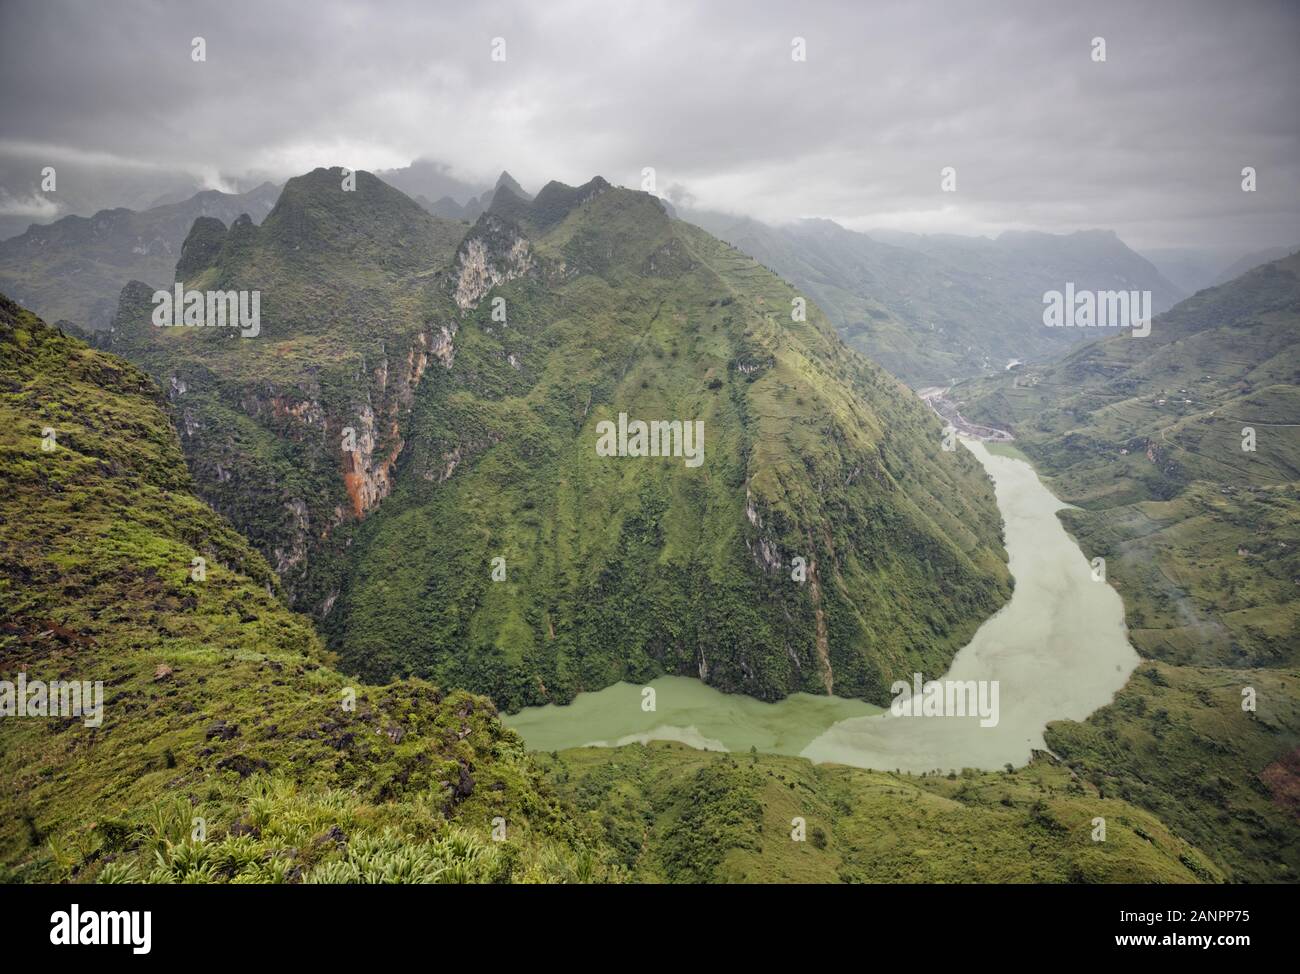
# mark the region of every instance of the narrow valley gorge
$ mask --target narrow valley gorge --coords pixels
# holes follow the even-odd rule
[[[368,964],[408,929],[459,961],[482,940],[505,962],[545,949],[567,904],[627,950],[633,897],[707,897],[708,918],[742,902],[721,885],[761,884],[766,916],[812,918],[814,894],[862,906],[873,930],[953,956],[1001,932],[1033,956],[1186,947],[1230,964],[1287,944],[1285,889],[1300,882],[1300,119],[1300,10],[1263,0],[1138,4],[838,0],[636,4],[326,0],[304,5],[7,0],[0,9],[0,102],[0,606],[0,883],[13,888],[13,965],[34,945],[59,961],[202,955],[217,963]],[[724,949],[765,942],[744,924]]]

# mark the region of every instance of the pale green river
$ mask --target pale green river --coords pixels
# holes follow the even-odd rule
[[[799,693],[773,704],[719,691],[688,677],[662,677],[647,685],[655,690],[654,712],[643,710],[643,687],[624,683],[578,696],[571,705],[528,708],[504,719],[534,750],[547,751],[583,746],[609,747],[653,740],[675,740],[702,749],[775,753],[866,768],[917,772],[997,768],[1028,763],[1032,750],[1044,748],[1043,731],[1050,720],[1081,719],[1110,702],[1139,661],[1128,641],[1121,599],[1107,583],[1095,580],[1089,563],[1057,519],[1056,512],[1065,506],[1041,483],[1029,463],[989,452],[981,441],[963,439],[993,479],[1004,523],[1010,569],[1017,582],[1012,599],[981,626],[941,680],[997,682],[998,718],[995,726],[983,726],[979,716],[899,716],[860,701]]]

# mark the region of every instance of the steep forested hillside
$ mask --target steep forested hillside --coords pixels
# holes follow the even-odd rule
[[[391,490],[395,463],[403,445],[402,427],[424,370],[451,362],[442,328],[453,305],[439,281],[465,227],[430,216],[411,200],[367,173],[356,173],[355,190],[343,190],[343,171],[321,169],[288,181],[275,208],[260,227],[240,219],[227,228],[216,220],[196,220],[175,273],[189,289],[258,290],[261,296],[260,333],[247,339],[228,328],[156,328],[151,323],[151,288],[135,282],[123,291],[110,348],[145,367],[164,386],[177,411],[182,443],[201,496],[227,517],[262,552],[279,575],[294,606],[319,616],[328,613],[341,587],[344,553],[355,524]]]
[[[326,623],[347,665],[375,678],[411,672],[488,692],[503,706],[570,700],[576,692],[664,672],[695,676],[713,685],[770,699],[798,690],[886,700],[890,682],[901,674],[938,672],[1009,591],[991,485],[966,451],[944,452],[940,424],[904,386],[842,344],[814,305],[752,260],[689,224],[671,218],[656,199],[595,180],[577,189],[552,182],[530,202],[503,188],[458,249],[446,285],[456,311],[443,324],[448,358],[421,382],[394,491],[355,537],[345,592]],[[698,466],[681,457],[598,456],[598,424],[620,418],[702,424],[704,455]]]

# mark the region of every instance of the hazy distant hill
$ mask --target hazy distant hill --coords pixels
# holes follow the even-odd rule
[[[473,221],[489,208],[495,191],[504,186],[521,199],[528,200],[532,198],[508,172],[503,171],[491,188],[470,184],[451,175],[449,167],[436,161],[421,159],[404,168],[376,171],[374,175],[412,198],[431,214],[445,219]]]
[[[1141,252],[1168,279],[1188,295],[1212,285],[1224,268],[1238,258],[1236,254],[1223,249],[1181,248],[1144,248]]]
[[[125,208],[141,211],[168,203],[182,202],[206,189],[219,187],[202,181],[191,172],[158,167],[141,168],[99,165],[93,159],[79,160],[68,158],[57,161],[55,190],[43,191],[42,169],[51,160],[20,153],[15,155],[0,154],[0,205],[0,222],[0,240],[20,235],[32,225],[47,225],[69,215],[89,216],[105,209]],[[246,182],[235,182],[235,192],[246,191],[258,185],[261,178]]]
[[[1300,246],[1268,248],[1242,255],[1238,252],[1192,248],[1165,248],[1145,249],[1141,252],[1169,279],[1189,295],[1205,288],[1225,283],[1256,267],[1285,257],[1298,250]]]
[[[1042,360],[1077,342],[1100,337],[1094,329],[1049,329],[1042,324],[1043,294],[1073,281],[1077,288],[1150,290],[1155,312],[1169,307],[1184,294],[1110,231],[1083,231],[1067,235],[1007,232],[994,239],[946,235],[926,236],[893,232],[857,233],[828,220],[806,220],[776,228],[753,220],[696,211],[684,215],[783,275],[824,308],[845,341],[914,386],[935,385],[1005,367],[1012,360]]]
[[[531,196],[525,192],[508,172],[503,171],[492,189],[486,190],[479,195],[470,197],[462,204],[450,195],[445,195],[434,200],[423,194],[409,194],[425,209],[433,215],[446,219],[472,222],[490,207],[495,192],[503,187],[508,188],[513,195],[523,200],[532,200]],[[390,185],[394,185],[401,189],[400,181],[390,181]]]
[[[244,213],[256,224],[274,207],[281,188],[268,182],[247,193],[235,195],[211,190],[198,193],[185,200],[138,211],[121,208],[101,211],[92,217],[68,216],[47,225],[34,225],[19,236],[0,242],[0,289],[51,323],[70,323],[87,332],[109,327],[123,286],[133,278],[162,288],[169,284],[183,244],[197,217],[211,217],[228,224]]]
[[[486,185],[467,182],[451,174],[450,166],[430,159],[416,159],[407,167],[376,171],[372,174],[417,201],[422,197],[429,201],[439,201],[445,197],[457,201],[467,201],[489,191]]]
[[[1210,282],[1209,286],[1227,283],[1255,268],[1267,263],[1280,260],[1300,251],[1300,245],[1269,248],[1247,254],[1221,270],[1217,276]]]
[[[1071,352],[1054,362],[959,385],[953,392],[968,402],[967,416],[1013,427],[1024,449],[1042,462],[1050,475],[1065,478],[1060,486],[1065,499],[1092,508],[1152,499],[1168,500],[1199,480],[1238,487],[1300,480],[1300,425],[1300,391],[1300,255],[1260,266],[1224,285],[1202,291],[1155,319],[1149,337],[1116,336]],[[1259,451],[1242,451],[1240,426],[1253,423],[1275,430],[1261,435]]]

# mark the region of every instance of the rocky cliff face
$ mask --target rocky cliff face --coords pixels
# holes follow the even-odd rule
[[[359,172],[356,191],[343,191],[337,171],[320,170],[287,183],[283,199],[261,227],[240,220],[228,229],[216,219],[198,219],[183,248],[176,275],[191,289],[258,290],[261,296],[261,334],[244,339],[226,329],[151,327],[150,287],[136,283],[123,290],[110,347],[144,365],[169,389],[186,455],[201,494],[252,540],[278,572],[294,605],[324,617],[339,593],[344,554],[355,526],[392,492],[415,390],[431,364],[446,369],[454,363],[457,317],[445,271],[465,228],[432,218],[400,193]],[[506,260],[499,273],[518,273],[521,263]]]
[[[516,227],[490,212],[482,217],[458,250],[454,267],[455,278],[454,301],[463,312],[474,308],[493,287],[520,277],[532,270],[533,261],[529,242]]]
[[[342,450],[342,476],[351,503],[353,516],[360,519],[388,495],[392,488],[393,469],[404,445],[401,433],[401,423],[413,402],[415,390],[428,364],[430,340],[424,331],[415,335],[409,348],[401,360],[401,368],[391,369],[386,355],[375,369],[366,400],[356,412],[356,426],[343,428],[352,430],[351,436],[344,436]]]
[[[431,361],[450,368],[451,352],[442,348],[447,326],[438,326],[438,335],[418,331],[399,347],[393,363],[386,348],[374,369],[363,370],[350,398],[336,402],[312,376],[293,384],[222,381],[201,360],[171,360],[161,377],[173,408],[182,445],[204,498],[247,528],[250,516],[241,512],[252,484],[262,482],[279,497],[267,499],[273,509],[254,521],[275,521],[263,551],[293,597],[302,590],[302,580],[311,574],[313,553],[329,545],[340,527],[363,519],[393,490],[395,467],[405,443],[401,428],[414,401],[415,391]],[[299,476],[274,483],[264,479],[263,458],[251,453],[234,431],[249,424],[275,438],[273,454],[337,471],[334,485],[325,477],[307,481],[317,488],[309,491]],[[134,350],[137,358],[159,362],[167,358],[165,349]],[[338,590],[332,585],[315,611],[326,613]]]

